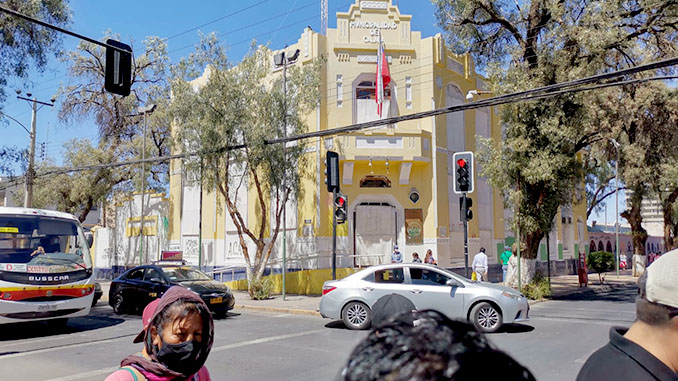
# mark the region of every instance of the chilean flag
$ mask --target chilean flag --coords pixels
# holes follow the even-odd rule
[[[377,69],[375,87],[375,97],[377,105],[377,112],[380,118],[382,117],[382,107],[384,99],[385,99],[384,90],[390,82],[391,78],[385,53],[382,40],[381,39],[381,34],[379,34],[379,43],[377,55]]]

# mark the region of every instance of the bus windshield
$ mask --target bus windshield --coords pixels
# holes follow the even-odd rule
[[[0,271],[9,271],[35,273],[60,273],[92,268],[92,263],[87,242],[82,228],[76,221],[46,216],[28,216],[0,215]]]

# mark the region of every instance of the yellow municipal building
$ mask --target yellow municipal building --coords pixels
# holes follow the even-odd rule
[[[452,192],[452,157],[455,152],[476,150],[476,136],[502,138],[499,109],[492,107],[459,112],[306,142],[306,151],[316,172],[302,184],[301,199],[290,201],[287,207],[287,245],[288,269],[330,268],[333,200],[324,183],[325,156],[328,149],[340,154],[341,191],[348,196],[348,221],[339,226],[337,241],[338,267],[354,267],[389,262],[394,245],[398,245],[406,261],[411,261],[413,251],[422,256],[430,248],[441,267],[460,267],[464,265],[463,232],[459,209],[459,195]],[[327,58],[322,70],[320,105],[306,118],[309,131],[325,130],[378,119],[374,95],[378,33],[382,36],[392,79],[386,90],[383,118],[419,112],[464,103],[470,90],[485,90],[485,79],[475,71],[474,63],[469,55],[456,55],[447,48],[441,34],[425,38],[411,28],[412,16],[401,14],[391,0],[356,0],[345,13],[337,13],[337,27],[323,35],[307,28],[287,51],[300,49],[295,65],[307,64],[320,57]],[[202,231],[202,265],[207,268],[236,267],[244,264],[237,234],[227,212],[215,206],[220,195],[206,188],[200,196],[200,189],[188,183],[180,161],[173,161],[170,170],[170,249],[183,250],[185,259],[194,264],[198,261],[198,236]],[[479,176],[476,163],[475,191],[469,195],[473,200],[473,218],[469,223],[469,259],[483,246],[494,264],[505,245],[511,245],[515,239],[509,225],[512,214],[505,206],[501,193]],[[561,208],[550,236],[551,260],[576,259],[576,253],[588,251],[585,204]],[[254,196],[253,192],[236,203],[253,224],[255,220]],[[283,239],[279,235],[272,258],[272,267],[279,268]],[[540,250],[540,260],[546,260],[545,239]]]

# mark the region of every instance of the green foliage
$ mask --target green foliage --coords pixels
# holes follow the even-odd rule
[[[182,161],[190,182],[199,182],[207,189],[217,189],[241,238],[240,242],[243,254],[255,278],[261,276],[279,231],[283,206],[289,198],[298,197],[301,179],[307,169],[307,160],[303,143],[267,145],[266,141],[307,131],[306,116],[315,108],[319,98],[320,62],[290,64],[287,70],[287,92],[283,91],[282,71],[272,72],[272,52],[266,47],[253,44],[250,51],[240,63],[232,65],[227,57],[225,48],[213,34],[203,38],[195,52],[172,68],[172,95],[171,116],[176,123],[174,144],[178,151],[196,153],[196,157]],[[255,193],[256,220],[246,222],[237,207],[239,198],[246,197],[248,191]],[[255,244],[256,252],[250,253],[245,240],[250,240]]]
[[[604,283],[604,277],[602,274],[615,268],[615,259],[613,254],[609,252],[603,251],[597,251],[590,253],[587,259],[587,267],[597,273],[599,277],[599,283],[602,284]]]
[[[6,98],[5,87],[9,78],[16,77],[26,80],[32,64],[37,70],[44,70],[50,53],[58,54],[58,50],[62,36],[59,32],[50,29],[6,13],[0,11],[0,55],[2,62],[0,66],[0,107]],[[6,0],[1,2],[2,6],[60,27],[66,27],[70,20],[70,11],[66,0],[36,1],[14,0]]]
[[[61,173],[60,168],[48,161],[37,163],[36,170],[38,176],[35,180],[33,205],[37,208],[50,208],[74,214],[83,222],[90,210],[106,199],[114,187],[129,178],[131,172],[123,167],[113,168],[106,168],[95,170],[70,173]],[[115,153],[100,146],[93,146],[88,139],[72,140],[64,144],[64,152],[63,165],[68,167],[110,163],[116,160]],[[15,202],[22,204],[24,191],[23,187],[15,196]]]
[[[270,295],[273,285],[271,280],[267,277],[260,277],[249,280],[249,293],[252,298],[256,300],[262,300],[269,299]]]
[[[144,49],[138,49],[134,60],[132,78],[132,94],[126,97],[120,97],[107,92],[103,89],[105,74],[105,48],[82,41],[75,50],[67,53],[62,60],[67,64],[70,78],[67,85],[60,87],[59,94],[62,100],[58,115],[61,122],[69,123],[94,122],[99,134],[98,145],[93,145],[89,140],[75,140],[65,144],[64,166],[83,166],[139,159],[143,156],[147,157],[168,155],[170,151],[169,121],[167,114],[169,100],[168,61],[165,41],[155,37],[149,37],[144,42]],[[90,208],[110,196],[113,191],[128,192],[141,189],[141,178],[145,179],[146,189],[163,189],[168,181],[168,163],[147,164],[142,174],[142,166],[104,168],[85,172],[44,174],[55,170],[54,166],[47,162],[39,165],[35,191],[36,205],[55,205],[58,209],[74,213],[84,220]],[[138,106],[157,104],[156,111],[146,117],[138,113]],[[142,153],[144,144],[144,123],[147,127],[146,150]],[[109,32],[104,38],[120,39]]]
[[[551,292],[549,286],[549,282],[548,278],[543,277],[540,273],[536,273],[531,283],[529,283],[523,286],[521,292],[528,298],[532,300],[541,300],[547,298],[551,296]]]
[[[675,3],[656,0],[629,3],[592,0],[578,1],[539,1],[432,0],[436,7],[439,24],[446,32],[448,43],[457,53],[470,53],[478,65],[488,73],[493,92],[497,95],[549,85],[634,65],[645,60],[676,55]],[[582,182],[589,166],[578,156],[625,116],[609,114],[604,125],[596,117],[598,96],[604,91],[565,95],[538,101],[507,104],[501,110],[503,137],[499,142],[478,138],[478,160],[484,177],[503,192],[507,205],[517,211],[517,218],[512,221],[514,231],[520,223],[521,240],[527,244],[526,258],[536,258],[540,243],[561,206],[567,207],[584,199],[585,193]]]

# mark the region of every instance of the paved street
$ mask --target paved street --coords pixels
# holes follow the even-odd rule
[[[216,340],[207,364],[215,380],[275,379],[280,380],[329,380],[336,375],[353,347],[366,333],[346,330],[341,323],[333,322],[318,317],[243,310],[236,310],[230,317],[216,322]],[[115,316],[105,302],[99,302],[91,317],[72,320],[66,329],[51,333],[45,324],[31,324],[16,326],[4,326],[0,338],[0,368],[14,379],[41,380],[102,380],[125,355],[138,351],[140,347],[130,342],[141,326],[139,317],[131,315]],[[572,380],[589,354],[606,342],[609,327],[615,325],[628,325],[633,321],[635,288],[628,288],[600,293],[575,296],[565,299],[534,304],[531,309],[531,321],[527,324],[512,326],[500,333],[491,335],[491,340],[530,368],[539,380]]]

